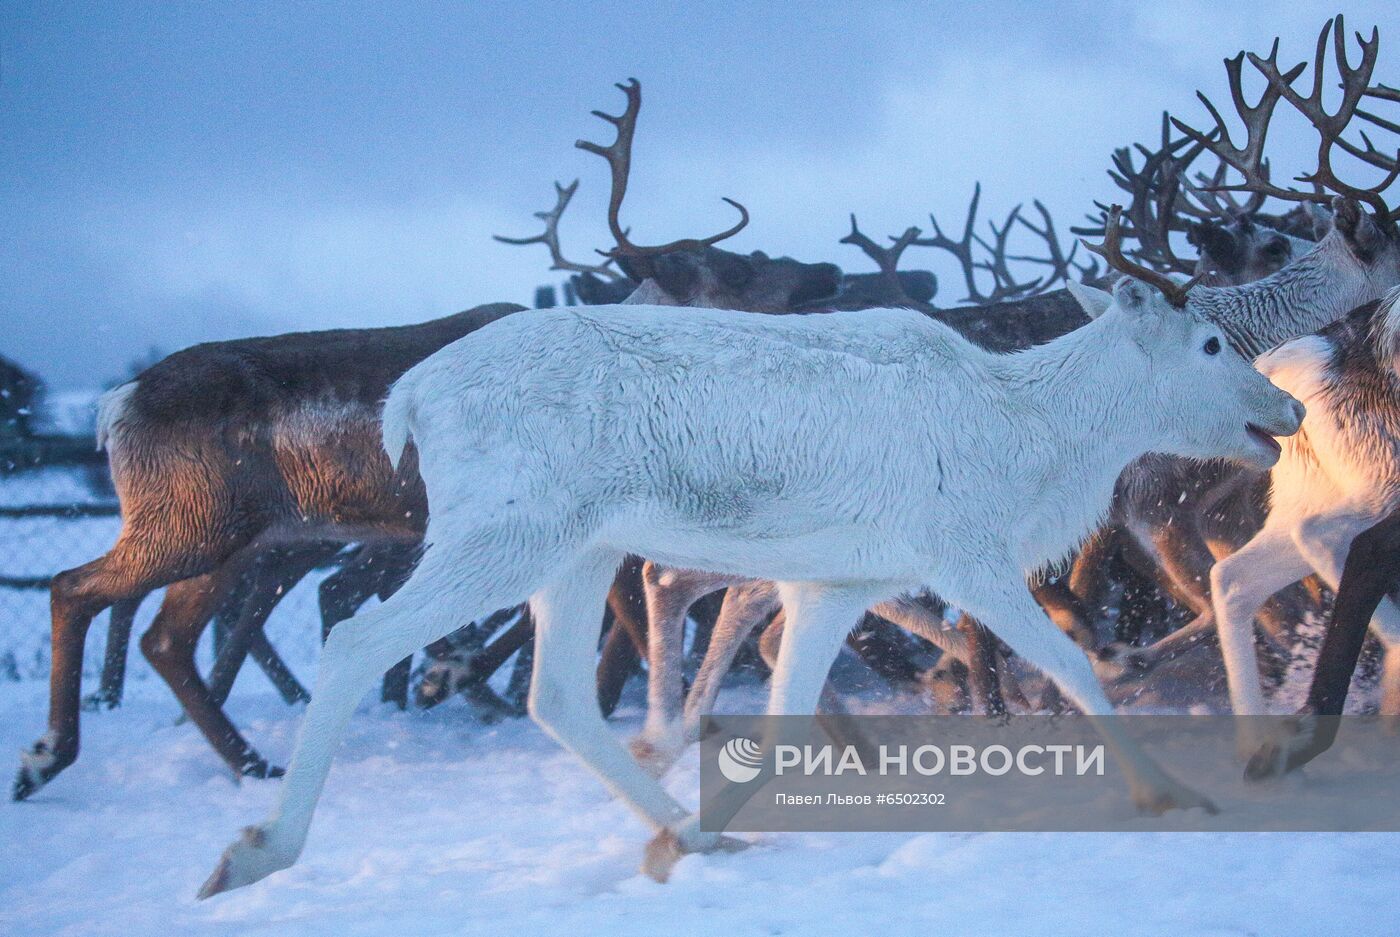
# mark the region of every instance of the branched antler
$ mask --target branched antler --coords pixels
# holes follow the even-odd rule
[[[1084,245],[1086,249],[1102,257],[1110,267],[1124,274],[1156,287],[1174,308],[1183,308],[1186,304],[1189,291],[1202,279],[1202,275],[1197,275],[1185,283],[1178,283],[1166,274],[1130,260],[1123,255],[1121,243],[1123,236],[1120,223],[1123,210],[1121,205],[1111,205],[1106,219],[1103,245],[1095,245],[1085,241]]]
[[[1257,214],[1266,204],[1268,196],[1266,192],[1250,192],[1246,199],[1239,199],[1227,184],[1228,165],[1221,161],[1211,177],[1198,171],[1195,183],[1183,176],[1181,182],[1185,196],[1178,207],[1178,213],[1203,222],[1235,221]],[[1268,175],[1268,165],[1266,161],[1261,169],[1266,180]]]
[[[1204,134],[1174,117],[1172,123],[1242,175],[1244,181],[1225,190],[1258,192],[1290,202],[1330,202],[1329,192],[1368,204],[1382,224],[1392,227],[1400,212],[1389,208],[1383,193],[1400,175],[1400,152],[1393,158],[1385,154],[1362,132],[1363,148],[1341,137],[1356,115],[1384,130],[1395,131],[1397,125],[1358,108],[1364,97],[1396,101],[1395,89],[1369,85],[1378,58],[1379,32],[1374,28],[1369,39],[1356,33],[1361,59],[1354,67],[1348,59],[1344,18],[1340,15],[1324,24],[1316,43],[1311,91],[1305,96],[1292,86],[1310,63],[1304,62],[1282,72],[1277,61],[1279,42],[1276,38],[1267,59],[1245,51],[1225,62],[1234,105],[1247,130],[1244,146],[1234,145],[1223,117],[1206,96],[1197,92],[1217,125],[1210,134]],[[1263,152],[1270,119],[1281,98],[1306,118],[1319,134],[1317,167],[1296,180],[1308,184],[1310,192],[1270,183],[1264,170]],[[1352,185],[1339,178],[1331,164],[1334,146],[1387,173],[1382,181],[1368,188]],[[1333,45],[1343,98],[1330,114],[1324,103],[1329,37]],[[1246,103],[1241,86],[1241,66],[1246,57],[1268,83],[1256,105]]]
[[[1045,242],[1048,256],[1012,255],[1009,259],[1050,266],[1050,273],[1040,281],[1040,286],[1034,292],[1042,292],[1055,283],[1069,281],[1075,272],[1083,280],[1097,277],[1099,268],[1098,263],[1092,260],[1085,264],[1076,264],[1075,259],[1080,243],[1074,240],[1067,254],[1063,249],[1050,212],[1040,200],[1036,199],[1032,203],[1040,214],[1044,224],[1043,228],[1037,227],[1023,216],[1017,216],[1017,221]]]
[[[592,113],[616,127],[617,136],[613,143],[606,146],[583,140],[576,141],[576,147],[605,158],[610,166],[612,180],[608,212],[608,225],[617,246],[603,254],[615,258],[624,256],[636,258],[652,257],[677,251],[703,248],[735,235],[749,223],[748,211],[738,202],[728,198],[723,199],[739,211],[741,218],[734,226],[720,233],[704,239],[687,238],[656,246],[639,246],[629,240],[627,231],[622,228],[619,217],[628,182],[633,139],[641,103],[640,84],[634,77],[616,85],[626,95],[627,105],[622,115],[612,115],[595,109]]]
[[[1396,164],[1396,158],[1388,156],[1376,148],[1364,131],[1359,134],[1366,145],[1364,150],[1341,137],[1337,138],[1337,144],[1345,151],[1371,165],[1391,172]],[[1400,124],[1358,107],[1356,111],[1356,116],[1390,133],[1400,134]],[[1364,95],[1382,100],[1400,103],[1400,90],[1379,84],[1365,90]]]
[[[897,271],[898,264],[902,254],[922,233],[918,227],[910,227],[899,237],[889,236],[892,243],[888,248],[881,246],[859,230],[855,214],[851,213],[850,218],[852,231],[838,242],[859,247],[870,259],[874,260],[882,273],[893,274]]]
[[[577,189],[579,182],[575,180],[566,187],[555,181],[557,200],[553,209],[533,213],[535,217],[545,222],[545,229],[541,234],[524,238],[514,238],[493,234],[494,239],[504,244],[519,245],[544,244],[548,249],[551,259],[551,270],[594,274],[616,281],[624,279],[623,275],[612,269],[613,260],[610,256],[602,264],[588,265],[567,260],[562,254],[559,239],[558,227],[561,218]]]
[[[961,267],[967,292],[963,301],[981,305],[1034,296],[1047,291],[1057,283],[1071,279],[1075,270],[1083,276],[1095,276],[1099,266],[1094,262],[1084,265],[1074,263],[1077,244],[1065,253],[1048,209],[1038,200],[1034,203],[1045,226],[1039,228],[1021,215],[1021,205],[1013,207],[1000,225],[989,219],[990,241],[978,234],[976,228],[981,194],[980,183],[974,187],[961,237],[955,240],[944,233],[934,215],[929,216],[935,233],[928,238],[915,237],[911,243],[944,251],[952,255]],[[1008,253],[1011,234],[1018,225],[1025,227],[1046,243],[1048,256],[1017,255]],[[1010,267],[1010,261],[1023,261],[1050,267],[1048,275],[1022,282],[1017,280]],[[992,285],[991,292],[983,292],[979,283],[979,274],[991,275]]]
[[[921,232],[918,227],[911,227],[898,237],[890,236],[891,243],[890,247],[883,247],[859,230],[855,213],[850,215],[851,233],[840,239],[839,243],[850,244],[858,247],[871,259],[876,263],[889,288],[897,298],[907,302],[913,302],[908,296],[898,275],[898,264],[903,253],[919,236]]]
[[[952,255],[961,266],[967,294],[963,301],[981,305],[1003,301],[1033,288],[1039,283],[1025,284],[1014,283],[1006,269],[1005,258],[1005,246],[1007,234],[1019,214],[1019,206],[1014,209],[1001,229],[989,222],[995,239],[1001,246],[1000,257],[995,249],[975,232],[981,193],[980,183],[976,183],[970,203],[961,238],[956,241],[945,235],[932,212],[929,217],[934,233],[928,238],[915,237],[913,244],[942,250]],[[985,294],[981,291],[977,279],[977,270],[989,272],[994,280],[992,292]],[[992,261],[981,261],[975,255],[975,248],[980,248],[992,255]]]
[[[977,264],[979,269],[985,270],[992,275],[994,282],[993,296],[987,301],[992,302],[1039,293],[1043,285],[1042,280],[1037,279],[1022,283],[1017,282],[1009,269],[1007,253],[1009,236],[1015,224],[1023,220],[1020,215],[1021,205],[1016,205],[1008,214],[1006,219],[1000,228],[989,218],[988,225],[992,232],[993,244],[990,245],[979,237],[975,239],[990,254],[990,260]]]
[[[975,185],[964,227],[962,239],[955,241],[945,235],[933,214],[929,216],[933,231],[933,235],[927,238],[917,238],[912,242],[920,246],[930,247],[946,251],[954,256],[961,266],[968,294],[964,301],[980,303],[985,302],[978,288],[975,275],[976,263],[973,256],[974,232],[981,191],[980,182]]]
[[[1223,162],[1240,172],[1247,184],[1270,194],[1264,151],[1270,121],[1285,86],[1297,78],[1307,66],[1305,62],[1280,75],[1276,66],[1280,40],[1275,39],[1268,60],[1261,60],[1251,54],[1250,59],[1262,72],[1266,66],[1279,78],[1281,82],[1270,81],[1255,105],[1249,105],[1245,98],[1242,83],[1242,66],[1246,56],[1245,51],[1225,61],[1231,95],[1237,112],[1244,124],[1247,136],[1243,146],[1234,144],[1228,125],[1216,107],[1203,92],[1198,91],[1197,96],[1215,121],[1216,127],[1208,133],[1201,132],[1174,117],[1170,118],[1172,124],[1196,144],[1209,150]]]
[[[1113,168],[1109,170],[1110,179],[1131,197],[1126,210],[1128,225],[1119,229],[1123,237],[1135,239],[1138,243],[1134,256],[1158,269],[1186,273],[1194,269],[1194,264],[1177,256],[1171,242],[1171,232],[1187,230],[1187,221],[1182,212],[1196,214],[1180,195],[1188,168],[1205,149],[1204,144],[1189,137],[1172,138],[1168,114],[1162,114],[1160,146],[1154,150],[1140,143],[1116,149],[1112,156]],[[1095,202],[1101,214],[1091,217],[1095,225],[1070,229],[1074,234],[1096,236],[1105,235],[1109,206]],[[1143,157],[1141,168],[1134,164],[1134,149]]]

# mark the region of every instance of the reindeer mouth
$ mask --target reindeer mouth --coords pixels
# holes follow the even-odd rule
[[[1246,434],[1264,450],[1276,456],[1281,454],[1281,446],[1273,436],[1253,423],[1246,423]]]

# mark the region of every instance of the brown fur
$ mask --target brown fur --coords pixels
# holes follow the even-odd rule
[[[379,442],[378,409],[392,382],[414,364],[453,341],[523,307],[496,303],[417,326],[307,333],[206,344],[174,354],[141,374],[111,406],[102,430],[123,512],[123,530],[109,554],[56,576],[50,589],[53,645],[49,732],[27,755],[13,791],[23,799],[77,758],[79,739],[79,695],[83,645],[92,616],[109,606],[169,585],[159,615],[141,642],[142,649],[221,756],[239,773],[262,775],[268,767],[227,719],[194,667],[193,648],[207,621],[258,551],[271,542],[331,539],[416,543],[426,522],[426,499],[412,463],[395,473]]]

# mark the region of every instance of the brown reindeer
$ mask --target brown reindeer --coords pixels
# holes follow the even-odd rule
[[[83,645],[92,617],[105,608],[167,586],[160,613],[141,641],[142,651],[179,698],[184,710],[239,775],[266,776],[270,768],[223,714],[194,665],[194,646],[209,618],[260,552],[275,544],[311,540],[418,542],[427,515],[417,471],[395,472],[382,451],[378,428],[378,407],[390,384],[409,367],[456,339],[522,307],[497,303],[417,326],[307,333],[201,345],[172,355],[102,398],[97,441],[105,447],[122,510],[123,528],[113,549],[98,559],[55,576],[51,588],[53,654],[48,732],[26,753],[12,794],[23,800],[73,762],[79,749],[79,698]]]

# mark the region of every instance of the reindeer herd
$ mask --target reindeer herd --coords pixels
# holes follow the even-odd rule
[[[729,847],[656,780],[692,741],[752,634],[771,671],[770,714],[807,715],[843,707],[826,676],[843,641],[887,675],[910,676],[913,649],[941,651],[938,672],[982,711],[1073,707],[1096,722],[1144,812],[1215,805],[1159,766],[1113,721],[1109,690],[1218,635],[1234,713],[1267,713],[1255,643],[1276,651],[1290,628],[1337,593],[1306,708],[1283,737],[1240,737],[1251,778],[1291,771],[1327,748],[1346,697],[1369,626],[1381,644],[1381,712],[1400,715],[1400,608],[1388,595],[1400,566],[1400,212],[1388,199],[1400,157],[1372,138],[1400,134],[1400,122],[1375,111],[1400,93],[1375,79],[1379,32],[1349,40],[1341,16],[1322,28],[1313,62],[1281,69],[1277,49],[1225,61],[1243,142],[1204,95],[1213,128],[1164,116],[1160,144],[1115,152],[1111,175],[1126,196],[1074,233],[1102,237],[1089,258],[1064,243],[1044,205],[978,227],[979,187],[957,238],[933,220],[880,244],[852,222],[846,238],[879,268],[872,274],[714,246],[748,224],[748,211],[720,235],[645,247],[621,223],[642,90],[630,80],[611,144],[578,142],[611,170],[607,223],[615,245],[595,264],[566,260],[558,227],[578,185],[559,186],[542,234],[500,241],[543,245],[583,306],[534,310],[499,302],[419,325],[306,333],[200,345],[172,355],[102,398],[97,429],[122,506],[122,533],[108,554],[53,578],[49,730],[24,755],[12,795],[25,800],[77,759],[81,712],[119,703],[128,636],[141,599],[163,587],[162,606],[139,646],[199,730],[238,776],[279,776],[223,711],[234,675],[250,655],[291,701],[309,698],[261,631],[280,595],[328,562],[339,568],[320,585],[326,647],[275,814],[228,848],[201,896],[249,884],[296,861],[340,735],[366,689],[384,674],[384,698],[405,703],[413,653],[428,648],[422,704],[462,691],[496,716],[512,709],[485,681],[512,656],[531,716],[655,829],[643,868],[660,880],[683,853]],[[1176,630],[1100,640],[1098,607],[1122,571],[1157,586],[1190,616]],[[1270,179],[1265,137],[1280,104],[1303,116],[1318,136],[1317,165],[1292,187]],[[604,723],[638,657],[646,660],[647,719],[628,751]],[[967,300],[951,308],[933,304],[944,284],[899,264],[911,248],[934,248],[958,261]],[[112,610],[101,690],[85,702],[80,689],[86,632],[102,610]],[[687,690],[686,624],[698,600],[724,595],[691,644],[700,666]],[[208,677],[195,667],[198,638],[217,619],[229,634]],[[1052,681],[1034,705],[1011,674],[1016,657]],[[705,807],[710,821],[734,815],[751,788],[735,785]],[[1265,87],[1253,105],[1243,89],[1246,60]],[[1012,234],[1044,244],[1037,256],[1011,254]]]

